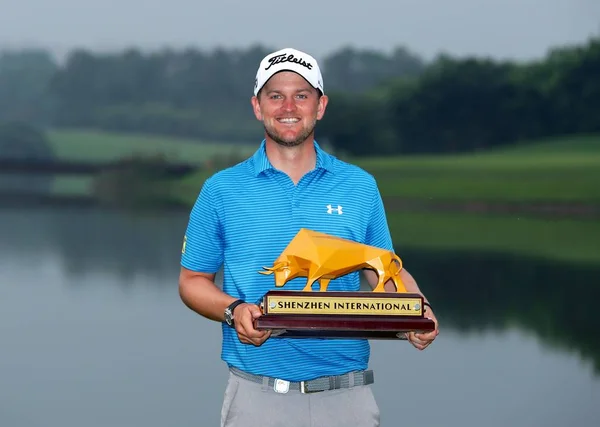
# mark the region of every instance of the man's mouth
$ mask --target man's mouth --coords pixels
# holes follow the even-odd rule
[[[299,122],[300,120],[299,118],[295,118],[288,117],[284,118],[281,118],[277,119],[277,121],[283,124],[294,124]]]

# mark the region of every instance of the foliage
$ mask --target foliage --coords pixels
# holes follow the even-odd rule
[[[28,104],[37,111],[29,119],[42,121],[54,127],[91,128],[112,131],[167,135],[233,141],[255,140],[262,132],[262,127],[252,114],[250,100],[257,65],[264,55],[275,49],[262,46],[252,46],[246,49],[215,49],[211,51],[188,49],[180,51],[166,50],[145,54],[137,49],[128,49],[121,52],[102,54],[80,49],[71,51],[62,65],[46,60],[47,52],[38,53],[43,57],[36,62],[28,61],[30,68],[23,72],[21,64],[27,62],[29,51],[9,52],[0,59],[0,96],[3,85],[24,98],[31,88],[53,109],[37,109],[39,102]],[[417,75],[425,66],[424,61],[406,48],[399,47],[387,55],[381,52],[344,47],[321,60],[326,87],[333,91],[363,92],[388,79],[403,75]],[[5,68],[18,69],[15,73],[7,74],[3,81],[1,70]],[[9,110],[0,108],[0,119],[9,115]],[[36,76],[35,84],[24,78],[27,74]]]
[[[432,63],[417,78],[399,78],[385,86],[389,91],[383,96],[376,97],[365,95],[344,98],[337,115],[332,113],[324,133],[334,145],[356,155],[381,155],[389,152],[404,153],[451,153],[482,150],[507,144],[517,144],[528,139],[575,133],[600,132],[600,39],[592,39],[586,45],[552,50],[544,60],[521,64],[474,58],[458,59],[442,56]],[[381,95],[385,93],[380,87],[376,92]]]
[[[92,184],[92,195],[102,204],[115,206],[121,208],[140,208],[159,205],[166,206],[174,204],[170,190],[171,180],[166,171],[169,162],[162,156],[141,156],[119,159],[112,168],[104,170],[94,177]]]
[[[326,58],[323,64],[323,70],[326,91],[349,93],[362,93],[368,91],[389,80],[400,77],[409,77],[419,75],[425,67],[425,63],[421,58],[404,47],[396,47],[388,57],[380,52],[370,49],[356,49],[349,46],[340,49]]]
[[[48,161],[54,159],[54,153],[51,145],[42,131],[28,124],[17,121],[9,121],[11,122],[0,123],[0,159],[5,160],[29,160]],[[31,192],[46,193],[50,191],[52,184],[52,178],[44,175],[30,175],[18,173],[4,174],[0,174],[0,191],[17,192],[24,191]]]
[[[321,60],[326,90],[331,100],[327,113],[317,130],[317,137],[334,146],[337,152],[363,156],[423,153],[452,153],[482,150],[537,138],[576,133],[600,132],[600,40],[597,36],[580,45],[558,46],[541,59],[528,62],[503,61],[477,57],[455,58],[443,55],[428,63],[401,46],[389,54],[370,50],[344,47]],[[257,64],[271,48],[253,46],[246,49],[228,49],[143,52],[136,49],[104,54],[81,50],[72,51],[63,65],[56,65],[44,53],[14,52],[0,56],[0,119],[15,113],[34,121],[43,119],[53,127],[84,128],[140,134],[155,134],[226,141],[256,141],[264,132],[252,113],[249,100]],[[9,106],[31,105],[33,110],[26,114]]]
[[[35,49],[28,49],[21,51],[0,51],[0,121],[19,121],[41,125],[51,123],[55,104],[55,98],[49,91],[48,83],[57,71],[58,67],[51,55],[46,51]]]
[[[0,158],[9,159],[34,159],[51,160],[54,156],[52,148],[44,132],[37,128],[26,123],[18,121],[11,121],[0,123]]]

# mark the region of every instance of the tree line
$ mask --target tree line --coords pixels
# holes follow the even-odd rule
[[[326,91],[331,99],[326,116],[317,128],[317,138],[328,142],[337,149],[356,155],[378,155],[400,153],[441,153],[474,150],[546,136],[600,131],[600,39],[592,38],[584,44],[554,48],[541,59],[527,62],[500,61],[488,58],[440,56],[428,62],[402,46],[389,53],[344,47],[321,60]],[[105,54],[76,49],[59,65],[48,52],[37,50],[0,53],[0,120],[20,120],[43,126],[88,128],[125,132],[140,132],[226,141],[246,141],[255,143],[262,135],[261,124],[254,119],[249,103],[257,64],[272,48],[254,46],[247,49],[169,50],[145,53],[135,49]]]
[[[600,132],[600,39],[593,39],[583,45],[558,48],[552,50],[542,59],[525,63],[492,60],[487,58],[467,58],[459,59],[443,56],[430,63],[417,77],[392,79],[358,97],[344,93],[337,100],[337,108],[331,108],[324,132],[337,147],[344,147],[351,153],[357,155],[405,153],[448,153],[479,150],[506,144],[513,144],[532,139],[579,133]]]

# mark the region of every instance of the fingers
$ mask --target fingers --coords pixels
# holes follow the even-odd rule
[[[266,331],[256,330],[254,327],[254,320],[262,315],[262,312],[258,306],[250,304],[240,304],[235,311],[235,324],[238,337],[242,343],[256,345],[254,346],[259,346],[270,337],[272,331]]]
[[[411,332],[407,333],[407,338],[416,349],[423,350],[431,344],[439,334],[438,322],[435,316],[432,311],[428,310],[428,312],[424,316],[434,321],[434,330],[427,332],[422,333],[416,332]]]
[[[420,340],[423,341],[428,341],[428,342],[432,341],[436,338],[438,334],[438,330],[435,330],[430,332],[424,333],[415,333],[415,337]]]
[[[408,339],[413,346],[419,350],[423,350],[432,342],[430,341],[424,340],[419,338],[414,332],[410,332],[408,335]]]
[[[431,332],[425,333],[420,333],[410,332],[406,335],[408,339],[414,347],[420,350],[423,350],[429,346],[433,341],[438,334],[437,330]]]

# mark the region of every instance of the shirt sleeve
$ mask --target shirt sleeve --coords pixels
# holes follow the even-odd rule
[[[374,182],[374,192],[371,207],[371,213],[369,217],[369,221],[367,227],[366,238],[365,244],[394,251],[392,239],[387,220],[384,204],[375,180]]]
[[[220,203],[212,185],[212,181],[208,179],[204,183],[199,195],[190,213],[189,219],[183,242],[181,258],[181,266],[193,271],[215,273],[219,270],[223,262],[223,238],[219,213]]]

